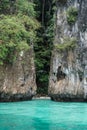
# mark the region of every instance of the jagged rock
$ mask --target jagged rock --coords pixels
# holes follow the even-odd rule
[[[63,3],[59,0],[58,0],[56,4],[57,8],[56,18],[55,33],[54,47],[51,60],[50,76],[49,81],[49,88],[48,93],[52,100],[59,101],[87,101],[87,14],[86,16],[87,9],[87,0],[67,0],[65,3],[61,4]],[[78,15],[75,22],[71,24],[68,23],[67,18],[67,10],[72,7],[78,10]],[[62,44],[63,46],[65,38],[72,39],[72,38],[76,38],[76,46],[72,47],[68,46],[69,44],[65,43],[68,45],[64,47],[66,48],[61,49],[59,44]],[[69,41],[70,40],[66,41],[69,42]]]
[[[0,66],[0,101],[16,101],[27,100],[31,100],[34,95],[35,95],[36,91],[35,73],[34,60],[34,55],[33,48],[31,45],[31,48],[25,52],[26,51],[22,51],[18,53],[17,58],[14,62],[14,63],[10,65],[11,64],[7,64],[3,66]]]

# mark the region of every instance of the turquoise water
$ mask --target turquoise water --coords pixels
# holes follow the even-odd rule
[[[87,130],[87,103],[63,103],[55,102],[48,100],[34,100],[30,101],[21,102],[11,103],[0,103],[0,130]]]

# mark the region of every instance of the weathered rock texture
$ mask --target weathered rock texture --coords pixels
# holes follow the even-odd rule
[[[19,52],[16,60],[12,65],[8,65],[0,66],[0,101],[13,101],[28,100],[32,99],[33,95],[35,95],[36,91],[35,73],[34,61],[33,57],[34,58],[33,48],[32,47],[26,52],[22,52],[24,51]]]
[[[52,54],[51,65],[50,73],[49,86],[49,94],[52,99],[52,100],[59,101],[87,101],[87,0],[66,0],[66,2],[63,1],[65,0],[58,0],[56,4],[57,4],[56,20],[55,24],[56,23],[55,27],[56,27],[55,31],[55,35],[54,46],[65,43],[64,42],[64,37],[68,37],[70,40],[72,37],[77,39],[76,46],[75,48],[70,48],[60,51],[55,46]],[[78,15],[76,21],[71,26],[67,21],[67,10],[71,7],[73,7],[77,9],[78,11]]]

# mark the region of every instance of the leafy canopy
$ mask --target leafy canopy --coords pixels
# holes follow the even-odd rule
[[[39,26],[39,24],[35,18],[34,4],[33,3],[28,1],[29,0],[24,0],[14,1],[14,2],[11,8],[11,1],[7,0],[3,1],[1,0],[0,3],[0,14],[1,12],[0,19],[0,64],[3,65],[3,63],[13,63],[14,59],[16,59],[16,56],[17,52],[22,51],[20,50],[25,50],[29,49],[31,43],[35,41],[36,37],[36,30]],[[9,7],[5,10],[3,10],[3,8],[4,6]],[[12,10],[14,10],[14,14],[12,14]]]
[[[0,64],[4,64],[2,63],[7,61],[10,62],[12,60],[11,57],[14,59],[13,57],[15,55],[15,52],[16,50],[27,49],[29,48],[29,46],[27,42],[27,41],[29,37],[29,35],[24,26],[21,22],[17,17],[5,16],[1,16],[3,17],[0,21],[0,49],[1,47],[0,56]],[[12,55],[13,53],[13,56]]]

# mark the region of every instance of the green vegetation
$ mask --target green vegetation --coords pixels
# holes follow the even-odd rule
[[[9,0],[0,0],[0,14],[6,14],[10,13],[10,4]]]
[[[44,1],[38,0],[28,0],[0,0],[0,65],[7,64],[12,64],[15,60],[17,56],[18,52],[19,52],[22,50],[23,50],[27,51],[30,47],[31,44],[34,43],[35,56],[36,76],[36,80],[38,88],[37,92],[39,93],[37,94],[47,94],[48,87],[48,83],[50,67],[51,51],[53,47],[54,27],[54,21],[55,19],[54,12],[56,8],[55,3],[57,2],[61,2],[59,3],[64,4],[68,1],[66,0],[42,0]],[[63,44],[58,44],[56,47],[58,51],[62,51],[72,49],[75,47],[76,47],[76,40],[74,39],[66,39]],[[78,14],[76,9],[72,7],[70,7],[67,11],[67,20],[69,24],[73,24],[76,21],[77,15]],[[40,23],[36,22],[39,21]]]
[[[76,22],[78,14],[78,12],[77,8],[73,7],[69,7],[69,9],[67,11],[67,20],[70,25],[74,24]]]
[[[9,63],[13,61],[15,57],[15,53],[18,48],[20,51],[21,47],[21,44],[24,45],[24,49],[29,47],[27,43],[28,35],[28,33],[25,29],[25,28],[20,21],[20,20],[15,17],[6,16],[2,16],[1,20],[0,21],[0,39],[1,43],[0,44],[0,48],[2,48],[4,49],[1,49],[0,54],[0,64],[2,64],[6,62],[10,62]]]
[[[32,2],[29,2],[29,0],[18,0],[16,3],[16,7],[17,13],[20,13],[26,15],[30,17],[35,17],[36,13],[34,9],[34,5],[35,6]],[[30,0],[30,1],[31,1],[32,0]]]
[[[56,4],[49,0],[44,0],[42,1],[38,0],[34,0],[32,3],[32,0],[17,0],[19,1],[13,0],[0,0],[0,65],[9,64],[13,64],[18,54],[21,50],[25,50],[25,51],[29,49],[31,44],[34,43],[35,56],[36,76],[36,80],[38,88],[38,93],[43,94],[41,93],[47,94],[48,80],[49,76],[48,78],[50,67],[50,62],[51,52],[53,44],[52,42],[53,40],[54,19],[53,17],[54,5]],[[40,21],[40,24],[36,21]]]
[[[1,15],[0,16],[0,65],[3,65],[5,62],[5,64],[10,63],[12,64],[15,59],[16,59],[17,53],[18,52],[22,50],[26,50],[30,48],[30,44],[36,40],[36,31],[35,31],[39,26],[39,24],[35,18],[34,4],[33,6],[32,2],[28,2],[28,0],[22,1],[20,0],[16,2],[16,1],[14,2],[12,6],[11,5],[12,3],[8,1],[10,0],[6,0],[4,1],[0,1],[0,11]],[[4,6],[6,6],[7,7],[6,11],[4,10]],[[14,11],[14,14],[11,13]]]
[[[62,52],[66,50],[70,50],[75,48],[77,44],[76,45],[77,42],[75,38],[64,38],[64,42],[60,44],[56,44],[55,47],[58,51]]]
[[[48,88],[49,75],[50,67],[51,51],[53,46],[54,24],[54,16],[53,18],[54,8],[55,4],[51,3],[53,2],[49,0],[39,1],[41,0],[34,0],[36,5],[37,5],[36,8],[35,8],[38,13],[37,14],[37,18],[40,22],[41,23],[41,27],[37,32],[37,40],[36,44],[34,44],[35,53],[35,57],[36,73],[36,79],[38,90],[37,88],[37,93],[42,95],[43,94],[47,94]]]

